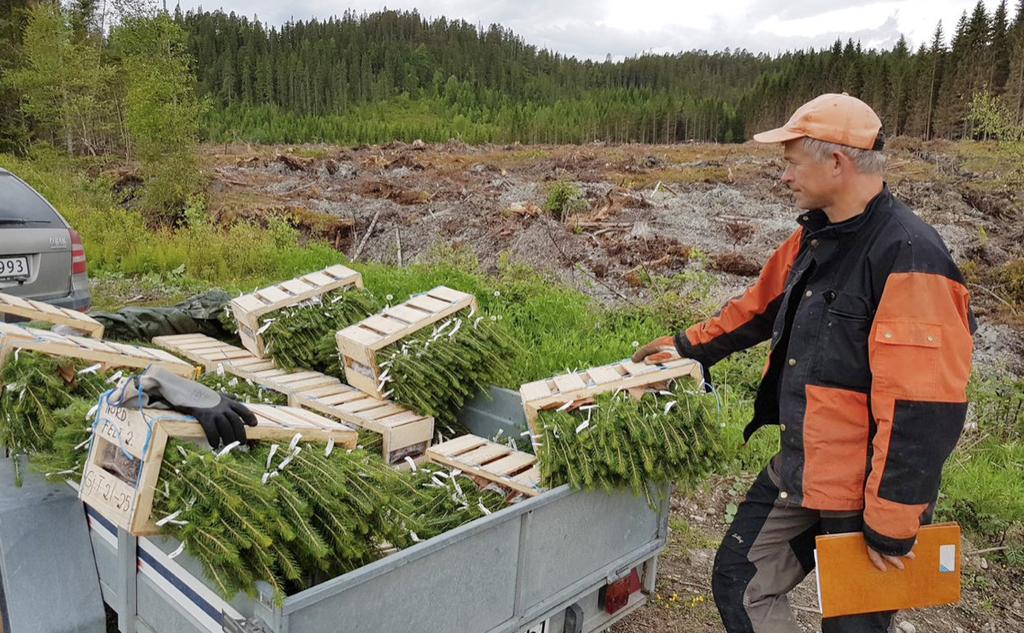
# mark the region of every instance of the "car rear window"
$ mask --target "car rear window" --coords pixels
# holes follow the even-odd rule
[[[12,227],[36,228],[63,227],[63,223],[48,203],[33,190],[14,176],[8,173],[0,173],[0,229]],[[25,224],[8,222],[9,219],[26,220]]]

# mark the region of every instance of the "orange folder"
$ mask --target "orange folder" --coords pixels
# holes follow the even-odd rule
[[[863,536],[860,532],[817,536],[815,554],[819,601],[823,617],[827,617],[935,606],[959,602],[961,595],[961,531],[959,525],[953,522],[923,526],[919,531],[913,551],[915,559],[902,559],[906,568],[902,571],[890,566],[884,573],[874,567],[867,555]]]

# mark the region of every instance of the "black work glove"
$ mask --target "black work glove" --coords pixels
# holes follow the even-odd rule
[[[236,441],[244,444],[246,440],[245,426],[257,426],[256,416],[244,405],[223,393],[218,393],[220,400],[216,405],[205,407],[175,406],[175,409],[196,418],[204,430],[207,440],[214,449],[218,448],[221,444],[226,445]]]
[[[140,375],[119,385],[111,396],[111,401],[127,406],[162,406],[195,417],[202,428],[211,446],[215,449],[222,443],[226,445],[236,441],[242,443],[246,441],[245,425],[256,426],[257,420],[254,414],[246,407],[226,394],[217,392],[197,382],[175,375],[160,367],[149,367]]]

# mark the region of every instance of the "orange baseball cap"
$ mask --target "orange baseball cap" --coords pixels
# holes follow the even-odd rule
[[[830,93],[822,95],[799,107],[784,126],[754,135],[753,140],[763,143],[779,143],[803,137],[808,137],[823,141],[866,150],[881,150],[884,143],[884,135],[881,131],[881,121],[872,108],[862,101],[845,93],[835,94]]]

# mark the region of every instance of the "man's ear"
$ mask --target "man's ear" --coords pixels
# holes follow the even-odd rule
[[[842,174],[843,169],[847,167],[848,159],[845,155],[837,151],[832,153],[831,160],[832,158],[832,176],[838,176]]]

